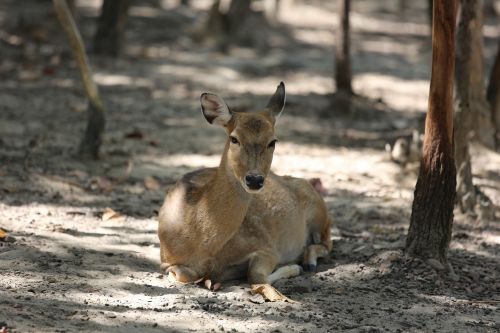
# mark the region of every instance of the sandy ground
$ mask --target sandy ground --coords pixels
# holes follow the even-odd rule
[[[496,216],[490,220],[468,218],[457,213],[449,257],[459,281],[443,276],[422,262],[405,258],[402,252],[411,209],[417,166],[400,167],[389,160],[383,146],[421,126],[426,105],[430,56],[425,3],[409,5],[404,14],[397,14],[397,2],[355,1],[352,15],[354,88],[360,94],[349,111],[338,106],[332,96],[334,6],[317,1],[298,1],[282,13],[278,31],[269,35],[273,47],[263,55],[246,48],[233,48],[231,54],[218,53],[208,45],[195,44],[189,36],[190,27],[201,17],[208,2],[195,0],[196,8],[179,8],[167,0],[157,9],[150,0],[132,7],[125,56],[115,61],[92,58],[95,74],[109,108],[107,129],[101,161],[84,163],[73,157],[85,124],[85,107],[80,84],[63,37],[44,1],[9,1],[0,3],[0,30],[20,39],[2,37],[0,75],[0,225],[11,237],[0,242],[0,326],[11,332],[160,332],[217,331],[260,332],[498,332],[500,328],[500,211],[500,155],[474,146],[474,181],[496,206]],[[278,173],[320,179],[329,193],[324,196],[334,221],[332,255],[320,263],[318,272],[278,282],[275,287],[299,303],[270,303],[249,295],[245,281],[228,283],[217,294],[195,285],[173,285],[160,273],[156,215],[166,189],[185,172],[217,164],[224,139],[223,132],[206,124],[199,111],[198,100],[201,91],[219,92],[233,106],[252,109],[263,106],[281,79],[287,83],[288,105],[278,125],[279,139],[272,168]],[[87,42],[93,33],[98,2],[78,1],[79,24]],[[489,20],[485,28],[486,55],[489,67],[499,30]],[[108,207],[118,213],[110,218]]]

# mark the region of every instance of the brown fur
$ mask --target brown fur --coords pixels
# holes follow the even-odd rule
[[[330,219],[324,202],[321,197],[307,181],[291,177],[280,177],[270,171],[274,148],[270,143],[274,140],[275,115],[280,112],[284,104],[284,86],[279,85],[273,105],[279,104],[279,97],[283,99],[279,110],[275,107],[260,112],[244,113],[231,113],[223,101],[218,96],[207,94],[202,95],[202,109],[206,119],[224,127],[228,135],[219,168],[203,169],[185,175],[167,195],[160,212],[158,233],[160,244],[162,269],[169,271],[179,282],[191,282],[214,274],[221,280],[232,278],[231,269],[235,267],[247,271],[251,283],[268,283],[268,277],[278,265],[301,262],[310,267],[315,266],[317,257],[325,256],[331,250],[330,231]],[[245,177],[249,172],[265,176],[264,187],[259,191],[253,191],[245,186]],[[230,137],[237,138],[238,143],[231,143]]]

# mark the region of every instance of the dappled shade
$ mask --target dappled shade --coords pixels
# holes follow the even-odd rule
[[[352,84],[353,92],[346,109],[335,94],[334,68],[335,32],[340,21],[336,1],[307,0],[281,1],[276,14],[268,15],[266,1],[252,0],[251,13],[267,21],[254,30],[259,36],[218,45],[212,37],[200,38],[200,27],[206,26],[213,0],[130,1],[121,55],[114,59],[88,52],[95,78],[107,110],[99,161],[83,161],[75,156],[87,122],[87,105],[83,87],[66,38],[57,21],[50,1],[0,1],[0,229],[0,325],[19,332],[56,331],[151,332],[175,330],[302,331],[498,331],[500,230],[498,225],[500,200],[500,155],[473,142],[470,146],[474,185],[490,200],[493,214],[465,215],[456,210],[447,258],[459,280],[454,281],[424,261],[406,258],[403,252],[419,165],[405,153],[393,154],[395,145],[402,148],[420,144],[428,102],[431,61],[431,43],[427,1],[351,1],[350,16]],[[234,111],[257,110],[265,107],[278,82],[284,81],[288,92],[284,112],[276,122],[276,145],[272,168],[275,172],[313,180],[321,191],[333,221],[331,256],[319,261],[318,272],[276,282],[275,288],[297,303],[271,303],[248,293],[250,286],[243,281],[227,282],[217,294],[199,285],[173,284],[161,273],[157,215],[167,190],[187,172],[218,165],[227,134],[207,123],[200,110],[200,95],[204,92],[220,94]],[[74,15],[85,45],[91,51],[103,1],[74,1]],[[485,13],[483,30],[485,70],[489,74],[498,45],[498,18]]]

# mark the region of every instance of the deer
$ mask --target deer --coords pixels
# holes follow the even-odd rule
[[[276,144],[275,125],[285,106],[285,85],[281,81],[265,108],[250,112],[239,112],[231,110],[222,98],[215,94],[203,93],[200,98],[202,114],[208,123],[221,127],[225,130],[227,137],[219,166],[214,168],[206,168],[187,173],[168,192],[159,213],[158,235],[160,243],[161,270],[169,274],[169,278],[182,283],[198,282],[206,278],[221,282],[246,276],[251,286],[264,286],[265,290],[272,292],[271,284],[280,279],[299,275],[303,270],[315,272],[318,258],[327,256],[332,248],[330,233],[331,221],[326,205],[322,197],[307,180],[288,176],[279,176],[270,170]]]

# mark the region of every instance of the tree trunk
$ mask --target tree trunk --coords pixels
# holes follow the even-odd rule
[[[455,33],[456,1],[435,0],[433,6],[432,51],[432,66],[428,110],[425,126],[425,136],[420,171],[415,190],[411,219],[406,242],[406,251],[408,255],[435,259],[446,264],[447,249],[450,241],[453,219],[453,211],[456,188],[456,172],[453,154],[453,110],[452,106],[455,58]]]
[[[229,34],[237,34],[248,18],[251,12],[251,0],[232,0],[229,7],[227,14]]]
[[[474,121],[471,112],[471,86],[472,53],[471,45],[473,41],[474,30],[473,25],[477,24],[476,13],[477,6],[479,5],[477,0],[469,1],[462,1],[457,34],[457,45],[455,75],[455,80],[457,104],[456,112],[454,117],[455,157],[456,169],[458,170],[457,181],[457,201],[462,212],[473,212],[476,202],[475,192],[472,179],[471,163],[469,151],[469,147],[470,133],[473,129],[472,122]]]
[[[495,132],[493,124],[489,105],[486,98],[485,76],[483,44],[483,0],[470,1],[462,0],[462,5],[464,9],[466,4],[474,9],[475,17],[471,23],[472,35],[472,40],[471,44],[472,50],[470,88],[471,107],[473,116],[477,121],[473,123],[476,138],[487,147],[495,149]]]
[[[460,19],[457,36],[458,51],[457,76],[457,91],[459,102],[459,108],[462,108],[471,115],[466,121],[473,133],[473,137],[486,146],[493,149],[495,145],[494,134],[494,130],[492,122],[490,109],[486,99],[484,81],[483,39],[482,32],[483,0],[461,0]],[[460,163],[463,161],[456,161]]]
[[[431,27],[432,30],[433,13],[433,0],[428,0],[428,14],[429,24]]]
[[[498,150],[500,147],[500,40],[499,38],[498,48],[493,67],[491,71],[487,92],[487,99],[490,104],[491,112],[493,123],[495,129],[496,145]]]
[[[252,10],[251,6],[252,0],[231,0],[228,7],[224,6],[228,2],[222,2],[219,0],[215,0],[210,9],[208,19],[205,25],[198,30],[196,38],[201,41],[207,38],[212,39],[215,43],[216,48],[223,52],[228,52],[230,45],[237,45],[257,48],[259,52],[264,53],[268,52],[269,48],[268,37],[269,32],[272,28],[269,23],[264,12]]]
[[[352,77],[350,59],[350,39],[349,22],[350,0],[338,0],[339,24],[336,35],[335,60],[335,78],[337,91],[342,91],[352,95],[352,88],[351,81]]]
[[[67,0],[67,4],[70,11],[74,19],[77,16],[75,16],[76,14],[76,5],[75,0]]]
[[[101,13],[98,20],[98,25],[94,39],[93,53],[115,57],[116,57],[122,52],[125,24],[127,19],[127,15],[130,2],[129,0],[104,0],[101,9]]]
[[[92,78],[92,72],[80,34],[72,17],[69,9],[65,0],[52,0],[59,20],[67,36],[72,51],[80,72],[86,95],[89,101],[87,126],[85,134],[80,144],[79,151],[80,157],[98,159],[99,151],[105,126],[105,108],[103,104],[97,87]]]
[[[457,173],[457,202],[462,213],[473,213],[476,205],[476,196],[472,178],[472,174],[471,161],[468,142],[470,137],[470,131],[467,125],[469,122],[470,109],[458,105],[454,119],[455,131],[454,130],[455,146],[455,162]]]

